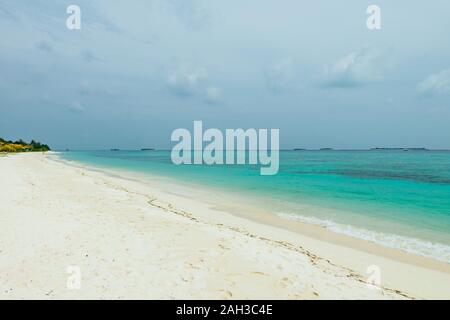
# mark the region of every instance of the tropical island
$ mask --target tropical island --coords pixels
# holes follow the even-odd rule
[[[49,146],[33,140],[29,143],[26,142],[21,139],[17,141],[5,140],[1,138],[0,139],[0,152],[7,152],[11,153],[20,152],[42,152],[49,151],[51,150]]]

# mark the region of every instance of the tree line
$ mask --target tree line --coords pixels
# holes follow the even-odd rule
[[[0,152],[40,152],[51,151],[50,147],[46,144],[44,144],[34,140],[32,140],[29,143],[21,139],[16,141],[6,140],[0,138]]]

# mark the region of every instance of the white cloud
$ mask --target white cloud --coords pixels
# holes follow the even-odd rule
[[[207,88],[205,97],[205,101],[211,104],[216,104],[221,102],[222,100],[222,91],[220,88],[213,86],[211,86]]]
[[[77,101],[73,102],[69,107],[69,110],[73,112],[80,113],[84,112],[85,110],[85,109],[81,103]]]
[[[365,47],[358,51],[351,53],[338,61],[334,64],[325,66],[323,73],[323,84],[327,87],[354,87],[359,86],[378,80],[382,79],[381,65],[385,54],[381,51],[370,47]]]
[[[185,66],[179,66],[177,70],[173,72],[168,76],[167,81],[167,85],[171,92],[175,94],[188,96],[198,94],[201,90],[204,82],[206,78],[206,70],[201,68],[196,68]]]
[[[190,0],[170,0],[165,2],[174,13],[181,23],[187,27],[193,29],[199,29],[206,26],[210,24],[210,15],[209,11],[207,7],[208,1]]]
[[[199,98],[209,103],[219,103],[222,99],[222,90],[219,88],[209,83],[206,69],[202,68],[197,68],[185,65],[181,65],[174,72],[170,73],[166,80],[167,87],[172,94],[179,96]]]
[[[450,68],[437,73],[432,74],[422,81],[417,85],[417,89],[420,94],[427,95],[437,95],[450,94]]]

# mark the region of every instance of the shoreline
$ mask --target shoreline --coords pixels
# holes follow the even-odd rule
[[[199,183],[181,182],[171,177],[133,172],[125,169],[109,168],[85,164],[75,161],[68,161],[60,158],[59,160],[83,169],[92,170],[124,179],[131,179],[140,183],[149,183],[157,177],[158,184],[151,186],[153,192],[158,192],[158,197],[163,200],[184,206],[187,200],[192,201],[191,210],[195,211],[198,202],[207,206],[207,210],[214,210],[221,214],[231,215],[231,218],[238,218],[248,222],[253,222],[266,227],[294,233],[294,237],[286,237],[287,241],[298,242],[299,239],[320,256],[333,260],[338,264],[349,268],[362,275],[366,275],[367,267],[371,265],[378,265],[385,270],[385,282],[393,287],[399,286],[413,292],[424,286],[428,286],[431,278],[427,278],[427,270],[445,274],[448,282],[440,283],[439,276],[433,279],[435,283],[429,293],[440,288],[450,296],[450,264],[431,258],[405,252],[399,249],[388,247],[366,240],[338,233],[318,225],[297,221],[291,221],[280,217],[269,211],[249,205],[245,205],[244,196],[231,195],[218,187],[206,187]],[[417,284],[410,283],[410,279],[399,277],[396,268],[402,268],[406,263],[420,278],[415,280]],[[352,254],[357,253],[358,259],[347,259],[350,250]],[[221,215],[211,222],[221,224]],[[211,218],[205,215],[201,217],[209,220]],[[196,195],[191,193],[195,187]],[[223,203],[233,203],[233,205],[225,204]],[[277,231],[276,236],[280,236]]]
[[[168,245],[182,256],[198,249],[185,246],[184,242],[198,242],[199,247],[205,245],[203,235],[210,235],[212,243],[216,242],[218,233],[222,242],[215,248],[205,247],[206,256],[225,252],[231,256],[223,259],[224,270],[217,266],[216,270],[210,265],[201,270],[202,276],[197,275],[197,282],[182,280],[186,288],[168,294],[165,288],[160,288],[161,293],[154,295],[137,294],[134,287],[123,297],[130,298],[132,290],[139,298],[198,298],[198,292],[192,293],[192,288],[208,279],[213,269],[217,272],[210,281],[222,283],[217,287],[227,287],[227,290],[206,290],[207,298],[281,298],[296,299],[309,298],[313,299],[376,298],[432,298],[445,299],[450,297],[450,273],[448,264],[433,264],[430,259],[406,254],[402,258],[397,252],[384,249],[379,252],[362,241],[353,238],[350,242],[331,231],[305,224],[302,230],[292,227],[299,224],[288,221],[282,225],[266,215],[236,206],[229,208],[185,196],[177,190],[167,190],[170,186],[161,184],[161,179],[156,178],[149,184],[116,176],[117,170],[104,169],[112,175],[92,170],[79,163],[73,166],[61,160],[49,159],[56,155],[16,155],[1,158],[0,166],[11,178],[8,184],[14,183],[21,174],[12,170],[20,168],[27,172],[22,180],[30,180],[32,184],[45,183],[33,176],[30,166],[41,168],[39,175],[48,176],[52,174],[60,174],[58,188],[76,191],[68,197],[72,202],[52,198],[52,194],[44,194],[39,190],[32,191],[49,198],[41,205],[56,206],[62,213],[71,206],[84,206],[94,213],[95,218],[101,221],[111,219],[109,211],[118,212],[112,216],[120,220],[139,214],[144,225],[152,217],[161,223],[161,236],[167,233],[175,237]],[[381,272],[381,289],[369,289],[366,284],[366,268],[372,265],[379,265]],[[103,253],[111,250],[110,246],[99,247],[96,234],[109,231],[102,229],[101,224],[92,224],[87,232],[93,238],[84,245]],[[82,196],[83,190],[76,187],[77,182],[93,192],[105,193],[120,209],[106,201],[101,206],[91,201],[89,194]],[[243,276],[237,281],[230,275],[255,265],[264,270],[251,275]],[[104,297],[94,290],[84,298],[110,297],[111,293],[104,292]],[[261,297],[261,286],[270,287],[272,296]],[[241,244],[250,242],[253,248],[244,255],[237,253],[248,248]],[[140,263],[130,265],[131,273],[146,266]],[[78,220],[86,219],[90,224],[93,214],[74,217]],[[167,278],[189,273],[184,267]],[[175,219],[177,227],[160,222],[165,219]],[[55,298],[71,296],[72,292],[61,291]],[[153,244],[164,245],[164,239],[153,239]],[[267,280],[259,279],[260,273],[273,280],[269,285]],[[139,240],[129,250],[142,249]],[[177,233],[186,235],[180,242],[175,241]],[[160,257],[157,263],[168,263],[171,259]],[[125,233],[132,238],[138,236],[126,228]],[[16,203],[16,212],[26,210]],[[124,225],[116,225],[113,220],[109,222],[120,230]],[[227,277],[233,278],[234,288],[230,288],[230,282]],[[141,237],[151,237],[150,233],[142,232]],[[37,206],[26,209],[36,213]],[[17,298],[29,296],[23,291]],[[272,269],[277,260],[279,270]],[[256,263],[247,261],[250,257],[254,258]],[[8,199],[3,195],[2,201],[7,203]],[[78,246],[77,242],[70,242],[71,246]],[[2,238],[14,245],[14,241]],[[0,298],[9,296],[2,293]],[[31,188],[23,186],[20,190]],[[105,269],[111,267],[106,263]],[[156,249],[158,255],[163,254]]]
[[[231,195],[218,187],[206,187],[199,183],[179,181],[171,177],[152,175],[154,174],[132,172],[125,169],[109,168],[85,164],[75,161],[70,161],[59,158],[59,161],[84,169],[93,170],[106,174],[113,174],[113,176],[145,183],[149,183],[157,177],[158,186],[152,186],[154,192],[156,188],[160,192],[159,197],[168,201],[172,201],[179,204],[187,199],[191,201],[200,201],[218,212],[251,221],[265,226],[278,228],[284,231],[293,232],[312,248],[321,254],[318,255],[331,258],[339,264],[355,270],[360,274],[365,274],[368,264],[357,259],[350,261],[346,258],[348,249],[363,253],[365,259],[374,260],[374,265],[379,264],[383,269],[388,269],[386,282],[395,287],[399,284],[402,287],[410,288],[414,291],[422,285],[426,286],[428,281],[425,275],[423,279],[414,279],[420,283],[416,286],[411,286],[408,279],[399,280],[394,269],[390,264],[391,259],[397,264],[406,264],[414,267],[416,272],[423,273],[421,269],[432,270],[450,276],[450,264],[443,261],[406,252],[399,249],[385,246],[363,239],[336,232],[315,224],[298,221],[287,220],[259,207],[245,205],[244,196]],[[170,193],[179,197],[180,199],[166,198],[167,189],[171,189]],[[445,286],[441,285],[436,281],[436,286],[448,292],[450,298],[450,289],[446,290]],[[192,189],[200,190],[196,195],[192,195]],[[317,241],[326,243],[327,245],[317,245]],[[328,245],[337,246],[331,251]],[[220,219],[213,222],[220,224]]]
[[[181,181],[174,178],[150,173],[143,173],[112,167],[103,167],[60,158],[57,154],[53,154],[59,158],[54,160],[79,168],[98,172],[122,179],[126,179],[142,183],[151,184],[153,180],[158,180],[158,185],[151,185],[152,189],[161,192],[162,199],[169,188],[170,193],[185,199],[206,203],[213,208],[218,211],[256,222],[290,231],[322,241],[339,244],[343,246],[392,259],[402,262],[450,274],[450,263],[430,257],[404,251],[398,248],[387,246],[364,239],[331,230],[321,225],[303,221],[286,219],[265,208],[268,203],[257,205],[257,201],[264,201],[263,197],[251,196],[251,200],[247,195],[231,194],[229,191],[216,186],[206,186],[200,183]],[[194,196],[192,189],[197,190]]]
[[[182,194],[192,198],[193,190],[197,199],[231,210],[235,209],[230,204],[239,205],[237,213],[257,210],[261,212],[279,216],[286,220],[300,222],[325,228],[333,232],[401,251],[410,254],[429,258],[450,264],[450,239],[448,231],[449,222],[445,213],[445,191],[439,190],[435,197],[417,200],[426,195],[423,190],[417,194],[415,188],[422,188],[420,185],[412,187],[408,181],[400,181],[406,184],[399,205],[394,205],[395,194],[402,192],[398,186],[386,193],[379,194],[381,202],[361,199],[356,191],[347,189],[356,183],[339,182],[335,185],[343,184],[342,188],[327,187],[324,180],[314,183],[306,181],[303,188],[300,184],[297,191],[288,185],[298,182],[283,178],[274,178],[272,182],[261,179],[261,185],[255,177],[239,179],[236,170],[226,171],[218,169],[216,175],[213,169],[197,170],[194,165],[186,170],[161,164],[152,160],[147,164],[137,161],[139,154],[130,154],[130,161],[123,160],[111,161],[116,157],[105,154],[105,162],[101,153],[98,162],[90,153],[73,156],[69,153],[61,152],[60,157],[68,161],[73,160],[90,167],[106,168],[110,171],[121,172],[123,177],[135,176],[136,180],[150,182],[155,178],[160,179],[161,183],[173,186]],[[384,190],[379,186],[386,182],[375,182],[375,189]],[[212,201],[209,191],[213,191],[212,195],[221,194]],[[322,188],[312,187],[307,184],[322,184]],[[356,192],[356,198],[350,197],[352,192]],[[415,194],[415,198],[404,194]],[[371,184],[361,180],[361,184]],[[286,179],[286,188],[282,183]],[[206,190],[202,195],[199,190]],[[334,190],[329,195],[327,190]],[[442,205],[441,210],[435,209]],[[308,190],[316,188],[315,192]]]

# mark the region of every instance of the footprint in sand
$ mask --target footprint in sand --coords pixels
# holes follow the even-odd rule
[[[231,292],[227,290],[222,290],[218,291],[220,292],[220,299],[231,299],[233,296],[232,292]]]
[[[267,276],[268,275],[262,272],[256,271],[252,271],[254,272],[250,272],[250,274],[263,276]]]
[[[279,282],[280,286],[283,288],[289,287],[293,285],[294,284],[292,280],[286,277],[282,278]]]
[[[230,248],[229,248],[224,245],[220,243],[218,246],[223,250],[230,250]]]

